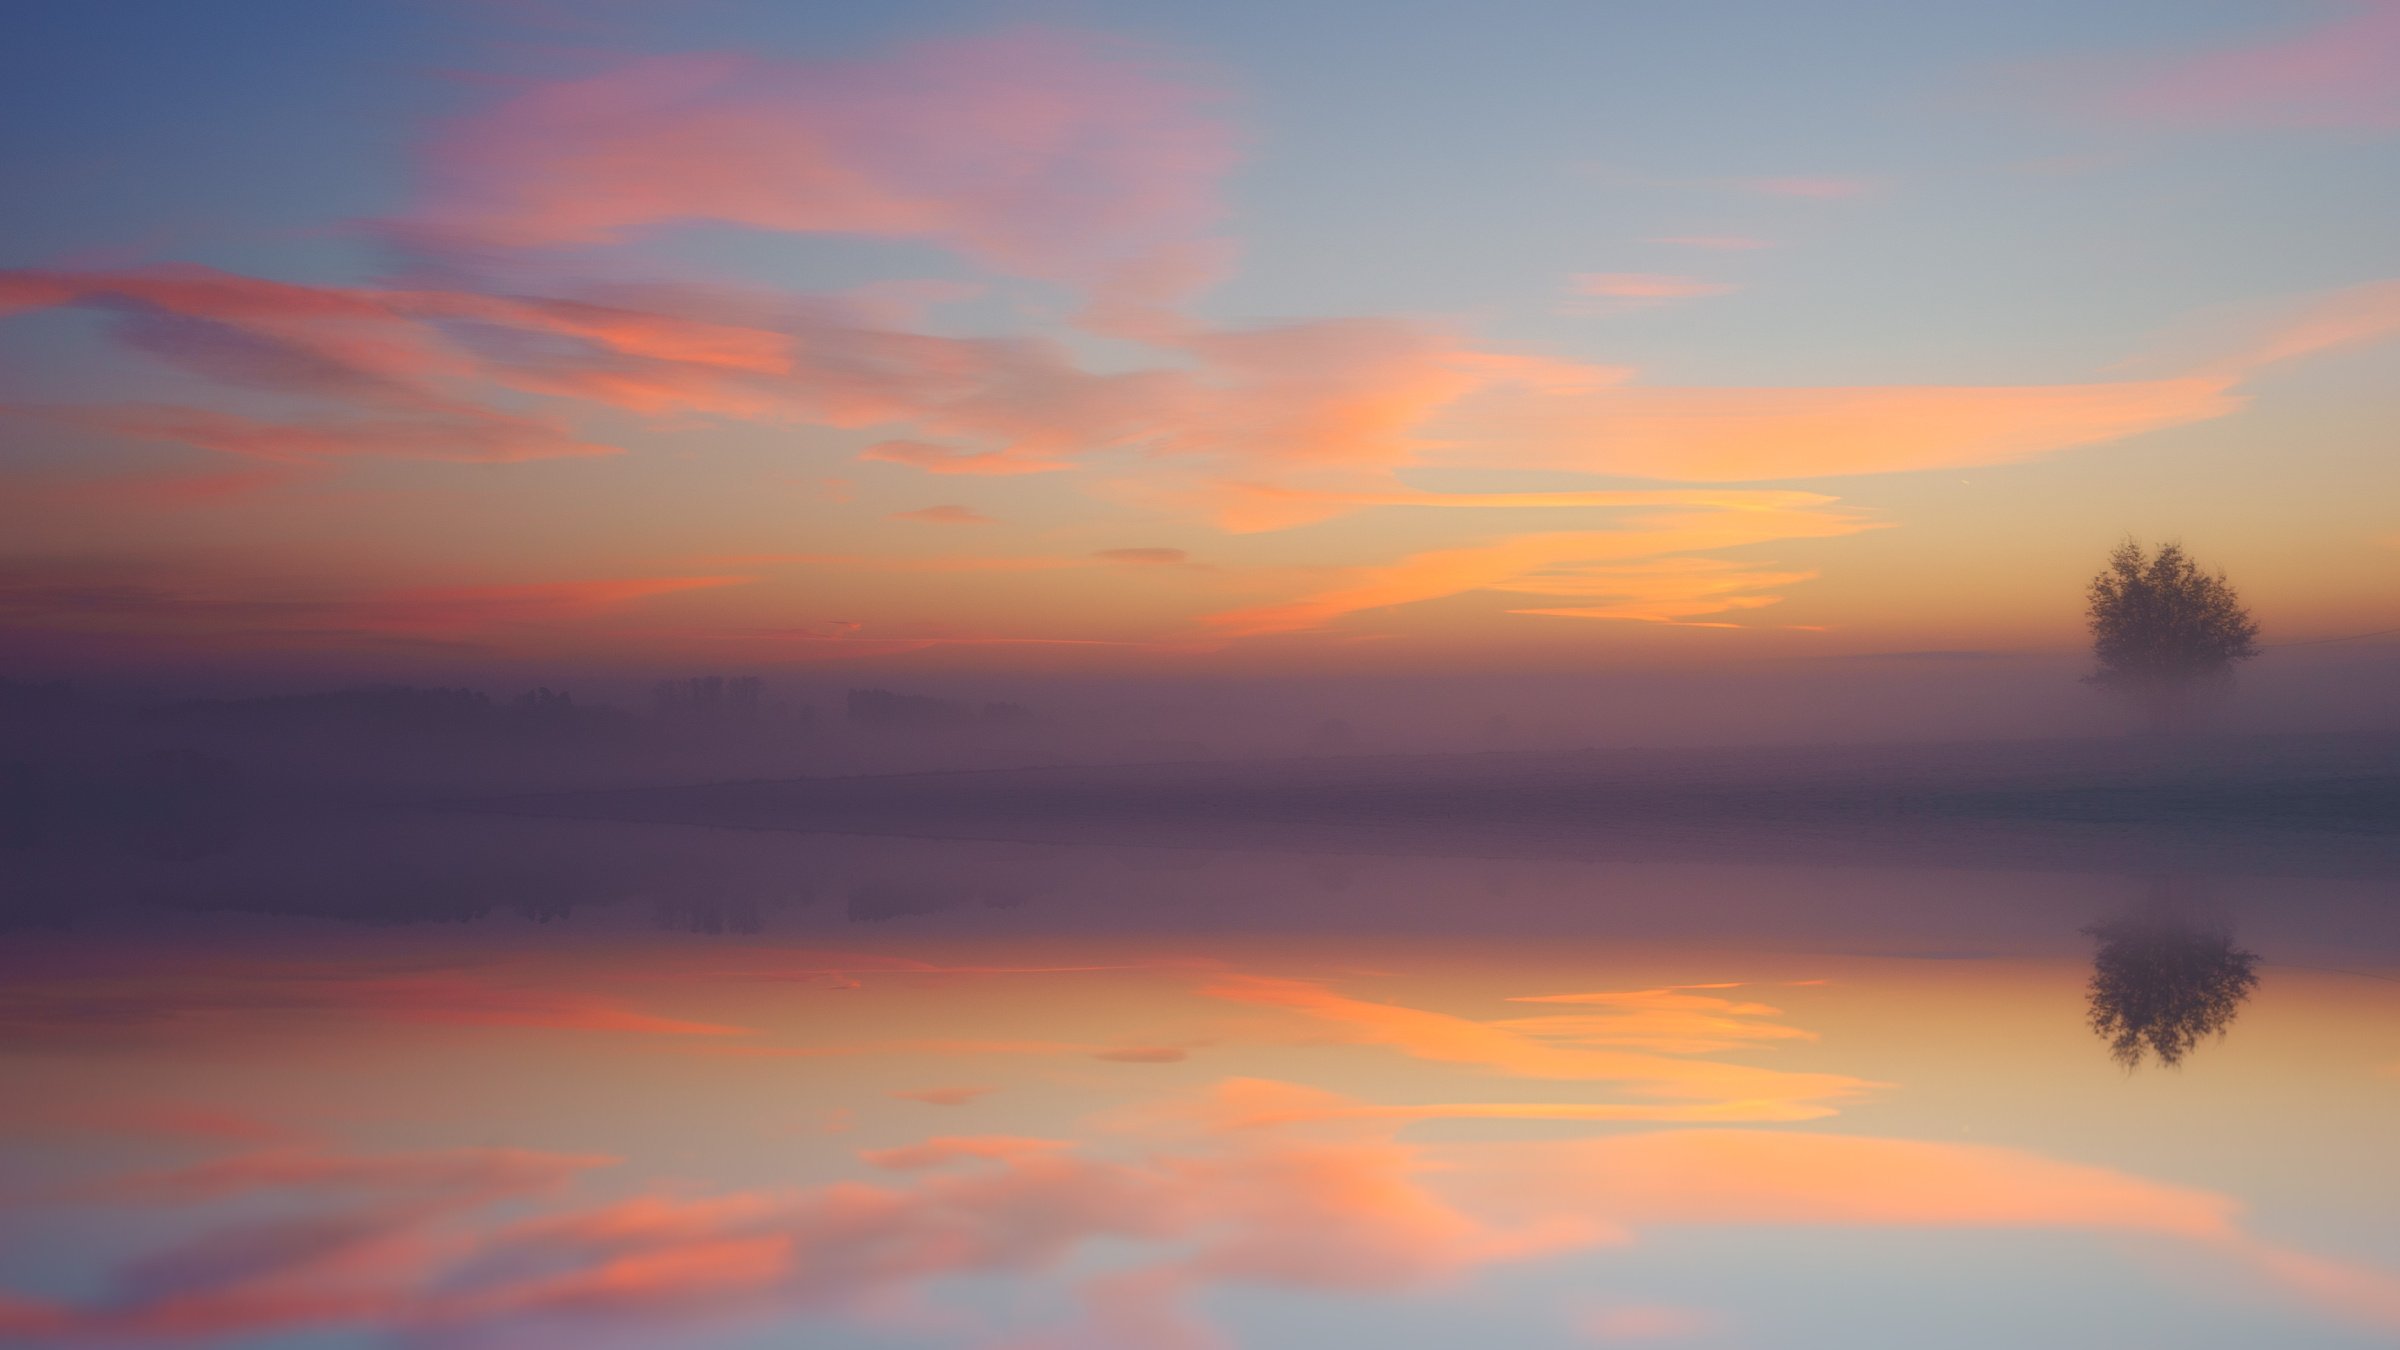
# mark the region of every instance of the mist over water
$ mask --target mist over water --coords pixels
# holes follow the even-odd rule
[[[2356,1350],[2400,1344],[2400,263],[2400,0],[2101,5],[1218,2],[97,4],[10,0],[0,33],[0,741],[0,1350],[2148,1350]]]
[[[2383,654],[2368,645],[2246,681],[2205,735],[2141,736],[2061,660],[1926,654],[1698,672],[1175,681],[865,675],[851,682],[718,675],[506,685],[9,683],[0,918],[0,1340],[31,1345],[1218,1346],[1402,1345],[2121,1346],[2129,1324],[2189,1346],[2370,1346],[2400,1331],[2386,1120],[2400,1095],[2400,739],[2362,706]]]
[[[1616,860],[1449,847],[1443,834],[1228,847],[1222,827],[1174,843],[1025,842],[341,807],[253,819],[241,840],[194,856],[52,859],[46,894],[0,935],[6,1051],[9,1326],[24,1342],[260,1343],[989,1345],[1014,1339],[1300,1347],[1338,1333],[1434,1347],[1474,1336],[1564,1348],[1639,1326],[1705,1345],[2113,1345],[2131,1318],[2189,1345],[2366,1346],[2384,1341],[2392,1181],[2381,1123],[2400,1055],[2400,919],[2392,874],[2146,876],[2068,866],[2034,840],[2016,866],[1780,860],[1778,844]],[[2128,951],[2236,938],[2255,974],[2167,1041]],[[2123,1067],[2127,1033],[2171,1049],[2171,1066]],[[1917,1296],[1879,1296],[1901,1270]]]

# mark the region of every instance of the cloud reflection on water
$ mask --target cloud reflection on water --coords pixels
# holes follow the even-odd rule
[[[655,926],[674,863],[641,869],[642,886],[546,925],[505,918],[406,929],[234,916],[47,934],[17,947],[0,1001],[11,1112],[0,1339],[33,1344],[244,1344],[282,1335],[428,1347],[747,1344],[764,1335],[1017,1350],[1039,1347],[1293,1345],[1329,1322],[1261,1314],[1255,1296],[1278,1290],[1357,1316],[1448,1301],[1513,1345],[1679,1337],[1697,1344],[1796,1344],[1773,1327],[1778,1246],[1906,1242],[1975,1288],[2024,1273],[1982,1264],[1983,1243],[2011,1233],[2100,1269],[2136,1257],[2187,1291],[2162,1326],[2238,1307],[2311,1345],[2400,1330],[2400,1283],[2287,1169],[2120,1140],[2215,1094],[2261,1103],[2280,1132],[2337,1092],[2331,1052],[2306,1065],[2231,1049],[2190,1074],[2130,1082],[2100,1071],[2076,1018],[2073,922],[2039,912],[2049,890],[1990,880],[2037,911],[2052,948],[2009,957],[2006,910],[1900,924],[1872,887],[1907,893],[1919,879],[1815,872],[1780,882],[1823,926],[1742,945],[1704,934],[1596,939],[1672,906],[1630,888],[1723,884],[1716,874],[1561,873],[1511,903],[1558,932],[1540,940],[1217,936],[1065,924],[1144,885],[1218,896],[1309,865],[1119,869],[1087,853],[943,854],[944,846],[871,844],[843,872],[830,853],[801,854],[834,896],[886,874],[939,895],[953,871],[1046,898],[1029,911],[941,906],[859,926],[833,906],[787,906],[767,933]],[[2303,986],[2249,1035],[2353,1047],[2363,1082],[2400,1047],[2374,1040],[2373,988]],[[1396,906],[1445,875],[1423,860],[1351,860],[1359,893]],[[1647,1282],[1675,1261],[1699,1261],[1709,1298]],[[1857,954],[1875,938],[1901,952],[1985,950],[1972,961]],[[1569,1285],[1527,1304],[1496,1293],[1524,1277]],[[794,873],[772,849],[757,856],[757,888]],[[743,894],[731,874],[695,873],[712,892]]]

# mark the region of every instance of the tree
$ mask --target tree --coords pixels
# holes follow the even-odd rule
[[[2202,1040],[2223,1035],[2256,985],[2258,955],[2236,947],[2226,929],[2181,919],[2165,909],[2158,909],[2085,928],[2097,943],[2089,986],[2089,1025],[2109,1046],[2111,1057],[2130,1071],[2140,1065],[2147,1051],[2168,1067],[2176,1066]]]
[[[2143,708],[2155,730],[2166,732],[2188,729],[2203,706],[2203,697],[2230,686],[2234,663],[2257,655],[2257,626],[2222,573],[2203,573],[2176,542],[2164,544],[2152,556],[2130,538],[2114,551],[2106,568],[2090,583],[2088,613],[2098,668],[2087,681],[2122,692]]]

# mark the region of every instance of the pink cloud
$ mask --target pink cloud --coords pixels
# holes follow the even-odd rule
[[[1750,251],[1773,247],[1772,241],[1751,236],[1735,234],[1688,234],[1652,237],[1644,242],[1686,247],[1710,251]]]
[[[2153,63],[2110,101],[2119,112],[2146,121],[2185,126],[2252,126],[2400,130],[2400,7],[2387,0],[2370,0],[2356,12],[2306,30]]]
[[[1210,94],[1158,56],[1088,34],[1042,30],[924,42],[885,56],[839,61],[789,61],[736,53],[650,58],[584,78],[537,85],[452,125],[426,152],[427,197],[398,227],[444,240],[511,246],[602,243],[678,222],[707,221],[771,230],[924,239],[1015,273],[1090,282],[1204,236],[1220,213],[1216,184],[1235,162],[1234,136],[1209,112]]]
[[[1584,1309],[1573,1318],[1575,1329],[1586,1338],[1602,1344],[1683,1340],[1706,1336],[1720,1329],[1721,1319],[1705,1310],[1664,1304],[1622,1303]]]
[[[195,473],[163,472],[96,475],[22,474],[0,476],[0,481],[27,500],[40,500],[66,507],[98,507],[135,510],[175,510],[222,505],[246,499],[265,490],[303,480],[307,472],[297,465],[276,465],[245,469]]]
[[[253,364],[289,389],[371,405],[367,416],[272,422],[190,408],[65,409],[48,414],[116,431],[282,461],[359,454],[498,460],[606,453],[547,415],[492,410],[448,391],[458,381],[487,383],[651,415],[682,412],[908,432],[873,444],[862,457],[939,473],[1016,474],[1058,470],[1110,451],[1136,451],[1184,464],[1254,528],[1303,523],[1393,497],[1392,470],[1454,455],[1489,464],[1703,481],[1808,477],[2006,462],[2226,414],[2242,405],[2230,388],[2241,372],[2214,371],[2163,380],[1993,387],[1681,388],[1634,385],[1622,369],[1491,352],[1421,324],[1394,319],[1321,320],[1234,330],[1184,324],[1155,338],[1180,364],[1100,373],[1083,368],[1063,344],[1038,338],[956,338],[870,327],[829,301],[766,307],[750,299],[665,290],[639,296],[662,309],[420,291],[345,291],[283,286],[182,268],[161,273],[17,278],[35,301],[106,296],[266,333],[289,358]],[[1701,293],[1718,283],[1643,274],[1594,274],[1590,289],[1628,304]],[[540,356],[468,344],[448,325],[461,321],[575,340]],[[2381,326],[2389,306],[2362,290],[2361,318],[2327,320]],[[2289,342],[2280,359],[2349,339],[2336,335]]]
[[[1772,176],[1726,180],[1728,184],[1743,190],[1771,196],[1825,200],[1841,199],[1861,196],[1871,191],[1875,185],[1869,180],[1855,177],[1829,176]]]
[[[1071,1142],[1019,1136],[941,1136],[898,1148],[861,1151],[861,1160],[874,1167],[891,1171],[915,1171],[945,1166],[962,1161],[1002,1161],[1023,1156],[1072,1148]]]
[[[420,1153],[354,1154],[307,1149],[273,1150],[236,1155],[182,1168],[126,1175],[106,1183],[98,1193],[119,1202],[190,1203],[278,1190],[314,1192],[424,1194],[456,1192],[486,1200],[556,1191],[584,1171],[614,1165],[618,1159],[596,1155],[573,1155],[514,1149],[483,1148]]]
[[[979,1086],[944,1086],[920,1090],[896,1091],[891,1094],[895,1098],[922,1102],[933,1106],[952,1107],[965,1105],[991,1093],[995,1089]]]
[[[0,411],[126,438],[177,443],[245,458],[285,464],[364,456],[494,463],[617,454],[617,447],[580,440],[558,423],[543,419],[476,410],[423,418],[331,419],[306,422],[278,422],[184,406],[125,403],[83,406],[14,405]],[[237,492],[266,480],[208,481],[201,484]]]
[[[1728,283],[1711,282],[1687,276],[1643,273],[1588,273],[1575,275],[1571,281],[1571,293],[1587,297],[1655,301],[1729,294],[1738,288]]]
[[[75,1309],[65,1304],[0,1294],[0,1334],[25,1337],[64,1334],[74,1329],[81,1320]]]
[[[2400,337],[2400,280],[2383,280],[2337,289],[2308,298],[2284,317],[2236,344],[2233,350],[2206,368],[2212,376],[2231,382],[2250,378],[2273,367],[2313,356],[2368,346]]]
[[[301,1131],[239,1111],[205,1103],[167,1100],[102,1103],[71,1108],[35,1108],[20,1114],[20,1124],[47,1131],[66,1131],[132,1135],[196,1143],[259,1145],[296,1143],[305,1137]]]
[[[399,320],[377,294],[341,288],[293,285],[194,266],[164,266],[126,271],[5,274],[19,308],[77,305],[112,314],[119,343],[222,384],[318,397],[385,411],[431,416],[463,411],[433,383],[441,376],[463,374],[470,366],[431,333]]]
[[[119,1198],[171,1204],[243,1200],[267,1191],[320,1206],[264,1228],[233,1222],[121,1276],[130,1297],[90,1308],[18,1300],[0,1307],[13,1329],[72,1336],[259,1336],[270,1331],[355,1326],[396,1334],[508,1338],[609,1325],[652,1337],[696,1318],[838,1310],[957,1275],[1052,1273],[1105,1246],[1112,1272],[1083,1288],[1090,1335],[1109,1343],[1205,1345],[1212,1334],[1186,1307],[1194,1295],[1232,1283],[1334,1292],[1423,1289],[1497,1263],[1633,1242],[1652,1229],[1685,1224],[1939,1229],[2064,1229],[2149,1235],[2231,1255],[2274,1288],[2367,1326],[2391,1326],[2393,1281],[2383,1272],[2263,1243],[2235,1226],[2236,1204],[2221,1195],[1995,1146],[1764,1130],[1671,1130],[1559,1140],[1414,1146],[1394,1141],[1389,1123],[1154,1138],[1137,1163],[1096,1161],[1057,1141],[991,1137],[938,1138],[869,1157],[904,1185],[841,1181],[802,1190],[643,1195],[506,1219],[487,1207],[550,1197],[604,1159],[485,1150],[395,1155],[256,1154],[120,1182]],[[1583,1330],[1603,1338],[1658,1339],[1705,1329],[1697,1311],[1631,1303],[1592,1309]]]
[[[102,997],[91,994],[86,984],[70,981],[21,980],[0,1007],[0,1023],[20,1035],[82,1030],[93,1025],[174,1033],[233,1019],[306,1015],[352,1017],[387,1023],[494,1028],[528,1028],[711,1038],[745,1035],[747,1028],[664,1016],[583,991],[562,991],[534,981],[458,971],[428,971],[394,974],[359,971],[334,972],[303,965],[237,963],[141,972],[142,978]],[[431,622],[431,616],[412,614],[393,621],[404,628]],[[644,583],[602,583],[638,592]],[[423,603],[438,605],[457,602],[436,597]]]
[[[476,1027],[519,1027],[674,1036],[723,1037],[749,1034],[750,1028],[656,1015],[593,995],[513,986],[450,975],[422,975],[352,981],[340,996],[348,1008],[408,1022]],[[602,604],[672,591],[657,590],[658,582],[602,583],[612,589],[612,600],[578,596],[578,603]]]

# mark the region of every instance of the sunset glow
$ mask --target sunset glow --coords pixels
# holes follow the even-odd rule
[[[2400,1323],[2400,0],[2022,0],[2008,4],[1043,0],[10,0],[0,14],[0,1348],[5,1350],[2390,1350]]]
[[[1293,634],[1446,660],[1494,621],[1532,633],[1569,616],[1586,660],[2053,642],[2068,629],[1928,628],[1889,584],[1894,569],[1947,573],[1995,613],[2081,558],[2037,542],[2013,576],[1968,577],[1959,514],[2039,500],[2096,534],[2181,532],[2274,579],[2257,597],[2270,626],[2312,633],[2392,620],[2365,595],[2311,601],[2336,576],[2380,563],[2392,499],[2390,373],[2400,308],[2387,232],[2318,224],[2387,217],[2395,22],[2381,3],[2142,25],[2054,16],[2000,42],[1967,15],[1899,25],[1867,59],[1809,40],[1857,85],[1807,144],[1755,122],[1801,74],[1757,51],[1670,80],[1616,77],[1612,63],[1692,40],[1691,17],[1558,13],[1482,50],[1456,75],[1544,90],[1545,124],[1500,107],[1407,149],[1408,69],[1439,56],[1439,27],[1362,25],[1338,86],[1317,87],[1255,22],[1092,11],[1078,21],[963,26],[770,13],[739,43],[715,25],[629,11],[534,39],[508,8],[319,14],[277,40],[341,52],[388,37],[435,60],[379,62],[358,88],[286,93],[281,115],[325,129],[321,146],[269,132],[287,173],[272,194],[172,172],[144,202],[211,221],[191,231],[71,203],[21,216],[0,290],[11,568],[0,618],[31,651],[83,663],[183,651],[408,659],[392,635],[500,659],[646,661],[659,641],[731,641],[780,666],[904,658],[916,642],[1038,644],[1046,668],[1322,663]],[[40,201],[104,131],[20,146],[20,200]],[[695,579],[700,554],[860,556],[861,562]],[[965,599],[928,573],[966,534],[976,551],[1008,576]],[[2175,477],[2174,510],[2098,513],[2131,474]],[[232,163],[258,124],[189,122],[196,163]],[[1084,576],[1091,557],[1172,552],[1192,570]],[[71,104],[143,97],[129,84],[68,92],[36,77],[14,96]],[[168,51],[186,14],[132,38],[123,80]],[[1686,629],[1667,650],[1625,647],[1627,624]],[[1586,72],[1536,52],[1582,46],[1620,51]],[[509,606],[397,604],[391,595],[510,596]],[[758,645],[747,632],[817,632],[814,641]],[[1339,203],[1313,177],[1375,186]],[[524,513],[543,517],[538,553],[519,546]],[[1479,206],[1463,229],[1448,178]],[[108,145],[129,166],[164,149]]]

